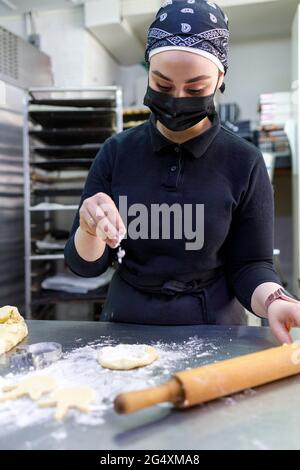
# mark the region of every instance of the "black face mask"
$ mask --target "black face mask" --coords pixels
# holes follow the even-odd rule
[[[201,97],[174,98],[164,93],[155,91],[148,85],[147,91],[144,100],[144,105],[148,106],[155,116],[164,126],[173,131],[183,131],[194,126],[205,118],[205,117],[213,115],[215,111],[214,98],[218,85],[218,81],[214,93],[210,95]]]

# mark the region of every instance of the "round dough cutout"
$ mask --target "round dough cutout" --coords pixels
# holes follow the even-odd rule
[[[97,360],[102,367],[114,370],[128,370],[149,365],[158,359],[159,355],[156,349],[150,346],[144,344],[140,345],[120,344],[121,345],[105,347],[99,350],[97,354]]]

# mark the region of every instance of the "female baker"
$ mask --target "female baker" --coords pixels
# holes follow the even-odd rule
[[[152,112],[148,122],[110,137],[98,153],[89,172],[77,214],[65,250],[65,259],[71,270],[81,276],[92,277],[102,274],[115,260],[120,239],[126,255],[112,277],[102,314],[103,321],[168,325],[181,324],[245,324],[245,308],[256,315],[268,318],[272,331],[281,342],[291,342],[289,326],[300,326],[300,303],[283,290],[273,264],[273,223],[274,213],[272,188],[261,152],[255,146],[222,127],[214,103],[215,94],[226,89],[223,82],[228,66],[228,18],[216,4],[205,0],[166,0],[149,29],[145,58],[149,68],[149,80],[144,102]]]

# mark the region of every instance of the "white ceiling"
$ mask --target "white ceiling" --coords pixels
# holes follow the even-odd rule
[[[245,2],[245,5],[242,5],[222,7],[227,14],[229,18],[229,24],[231,36],[231,42],[256,39],[289,36],[291,32],[291,28],[293,20],[299,0],[279,0],[275,1],[270,1],[254,3]],[[149,14],[139,17],[130,17],[129,21],[135,33],[144,44],[146,40],[147,29],[153,20],[153,14]],[[233,4],[235,1],[227,1],[227,4]],[[217,2],[221,7],[222,1]],[[223,3],[225,4],[226,0]]]
[[[247,39],[264,38],[269,38],[279,36],[290,36],[292,24],[299,0],[277,0],[279,1],[265,3],[244,5],[244,6],[229,7],[225,9],[230,21],[230,28],[232,41]]]
[[[230,20],[231,37],[232,41],[236,40],[289,35],[290,33],[292,21],[299,0],[253,0],[250,5],[251,0],[219,0],[218,4],[224,8]],[[72,8],[92,0],[4,0],[0,0],[0,16],[11,16],[24,13],[30,11],[36,11]],[[153,12],[139,15],[135,15],[128,18],[129,23],[140,40],[144,43],[148,26],[153,19]],[[4,4],[6,2],[16,7],[16,9],[10,8]],[[140,2],[146,6],[147,0],[140,0]],[[130,0],[120,0],[125,4],[130,2]],[[240,5],[234,6],[224,6],[227,5],[233,5],[237,3]],[[152,3],[156,6],[156,2],[152,0]]]
[[[0,0],[0,16],[11,16],[17,14],[21,14],[25,13],[29,11],[39,11],[63,9],[72,8],[94,0]],[[124,3],[128,0],[119,0]],[[140,0],[141,2],[144,0]],[[109,0],[106,1],[109,2]]]
[[[54,9],[71,8],[77,6],[84,2],[81,0],[75,1],[77,0],[27,0],[0,0],[0,16],[11,16],[17,14],[22,14],[29,11],[56,10]],[[11,5],[11,7],[8,6]]]

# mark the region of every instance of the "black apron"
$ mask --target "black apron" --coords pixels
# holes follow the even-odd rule
[[[200,275],[198,279],[187,282],[180,280],[163,280],[156,277],[151,279],[131,273],[123,263],[117,269],[112,278],[108,291],[107,299],[104,304],[101,316],[101,321],[109,321],[146,324],[169,325],[211,324],[226,325],[239,325],[248,323],[244,309],[238,301],[228,283],[222,266]]]

